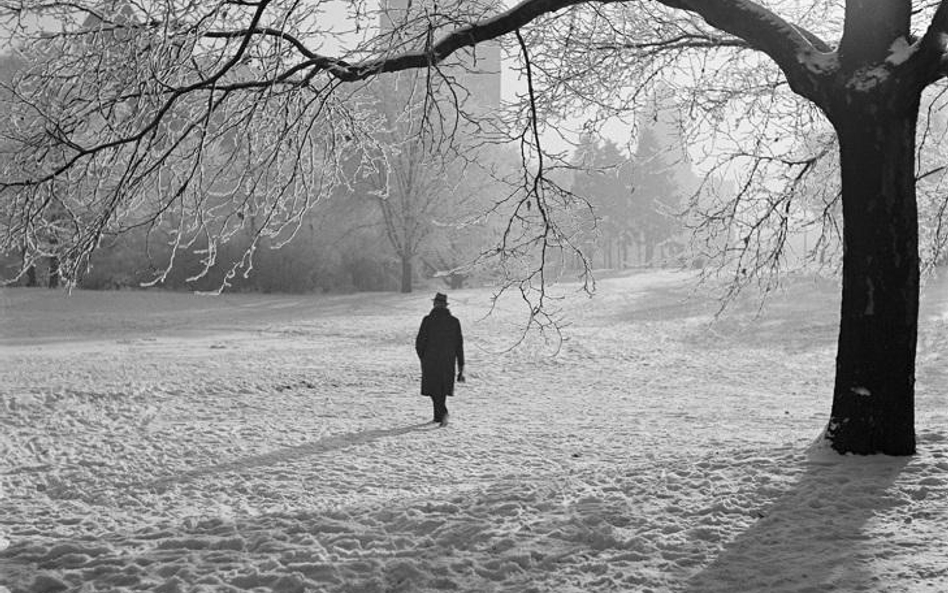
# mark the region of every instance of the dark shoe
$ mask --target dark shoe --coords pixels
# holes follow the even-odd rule
[[[444,427],[448,426],[449,414],[445,414],[441,420],[440,423],[440,427]]]

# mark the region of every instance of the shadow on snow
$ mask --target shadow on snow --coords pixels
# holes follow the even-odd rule
[[[400,427],[368,430],[331,436],[315,441],[254,456],[247,457],[221,464],[204,466],[177,475],[160,478],[144,485],[145,488],[164,488],[176,483],[183,483],[210,475],[232,472],[239,472],[259,467],[266,467],[295,461],[390,437],[395,437],[433,426],[429,421]]]
[[[803,463],[806,467],[798,482],[761,511],[761,518],[724,547],[715,560],[687,581],[683,590],[688,593],[705,593],[741,591],[773,591],[777,590],[814,591],[835,586],[847,589],[873,590],[873,578],[869,565],[878,553],[878,540],[867,532],[866,525],[870,519],[905,503],[892,486],[912,458],[882,457],[838,457],[833,454],[811,452]]]

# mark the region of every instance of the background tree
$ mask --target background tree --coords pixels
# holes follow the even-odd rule
[[[596,224],[585,244],[588,257],[605,268],[624,268],[629,262],[629,247],[634,241],[632,228],[634,224],[631,200],[633,189],[632,175],[635,166],[612,140],[600,141],[590,134],[585,134],[580,140],[573,157],[573,165],[577,170],[571,186],[571,191],[587,200],[596,211]]]
[[[476,146],[471,148],[455,194],[445,200],[451,207],[432,221],[432,233],[421,257],[431,276],[442,279],[451,290],[462,289],[468,281],[495,281],[498,277],[492,265],[491,251],[501,242],[509,220],[497,204],[502,204],[509,191],[510,177],[522,170],[523,165],[517,152],[508,147]]]
[[[29,249],[27,245],[23,244],[18,253],[10,253],[0,254],[0,261],[5,269],[13,271],[13,275],[22,276],[26,286],[37,286],[36,266],[28,263]],[[8,105],[11,99],[7,90],[16,73],[21,67],[20,61],[13,56],[0,55],[0,105]],[[9,149],[6,142],[0,139],[0,158],[8,158]]]
[[[540,267],[517,285],[522,289],[545,286],[543,270],[551,252],[571,245],[561,211],[578,203],[550,181],[557,159],[541,150],[545,130],[580,112],[591,116],[593,125],[629,112],[663,75],[672,86],[663,90],[694,123],[691,146],[725,154],[716,166],[736,181],[737,192],[721,201],[738,284],[778,268],[769,264],[785,245],[784,221],[795,220],[802,185],[826,153],[812,151],[805,138],[832,126],[839,148],[843,226],[843,293],[833,406],[825,437],[841,452],[907,454],[914,452],[914,368],[918,313],[919,266],[916,137],[922,91],[944,79],[948,3],[868,0],[757,3],[750,0],[525,0],[504,11],[487,2],[464,2],[444,10],[423,10],[408,23],[405,35],[373,35],[353,26],[354,43],[329,45],[320,12],[329,2],[168,2],[138,7],[132,19],[101,14],[101,2],[5,2],[0,9],[9,20],[42,13],[63,24],[63,30],[27,45],[28,28],[15,28],[27,57],[54,47],[62,60],[35,66],[16,81],[8,135],[20,144],[15,160],[3,169],[5,250],[34,233],[29,224],[50,207],[48,185],[63,182],[69,192],[61,197],[74,231],[59,247],[67,271],[74,277],[106,231],[133,210],[142,217],[147,184],[169,178],[149,216],[186,203],[193,231],[217,237],[217,221],[239,207],[241,198],[203,202],[202,158],[218,138],[208,134],[210,117],[219,117],[248,140],[230,154],[242,185],[267,213],[262,228],[275,233],[298,222],[327,176],[329,185],[342,157],[371,142],[378,122],[361,109],[352,84],[388,72],[422,68],[430,78],[448,78],[441,68],[475,45],[507,35],[509,52],[518,55],[526,86],[525,101],[508,114],[507,136],[520,140],[526,163],[519,197],[508,205],[511,224],[497,253],[504,257],[533,249]],[[94,13],[102,25],[95,31],[79,31],[74,25]],[[368,10],[362,1],[345,2],[355,23]],[[104,43],[121,66],[101,68]],[[97,171],[122,172],[104,186]],[[133,101],[136,110],[116,109]]]
[[[602,253],[601,264],[607,268],[624,268],[631,264],[652,265],[660,262],[656,250],[664,257],[674,256],[682,248],[684,228],[680,215],[699,183],[682,148],[681,139],[672,123],[659,118],[660,109],[652,116],[641,116],[637,124],[634,153],[631,158],[612,139],[596,140],[590,133],[581,137],[573,157],[573,166],[577,169],[571,188],[573,192],[585,198],[595,209],[597,219],[596,230],[598,237],[587,248]]]
[[[640,127],[640,134],[635,154],[630,195],[630,217],[644,263],[651,265],[656,263],[656,249],[667,255],[675,255],[678,245],[672,245],[672,239],[681,235],[684,229],[680,217],[688,198],[693,192],[696,185],[693,174],[684,158],[679,144],[672,141],[671,133],[656,124]]]
[[[376,205],[384,235],[401,268],[401,293],[412,292],[415,261],[429,239],[438,213],[449,211],[456,188],[461,159],[455,156],[439,154],[421,131],[429,123],[431,103],[426,102],[427,94],[418,87],[425,82],[412,72],[388,77],[372,95],[373,104],[384,122],[384,127],[374,135],[375,142],[362,154],[362,161],[370,164],[362,169],[364,191]]]

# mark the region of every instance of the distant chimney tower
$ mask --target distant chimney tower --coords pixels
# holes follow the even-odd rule
[[[488,42],[457,52],[451,60],[463,64],[464,72],[459,65],[455,70],[457,81],[469,94],[468,100],[480,110],[492,111],[499,108],[501,97],[501,56],[500,45],[495,42]],[[440,12],[447,13],[463,8],[464,0],[380,0],[380,30],[382,34],[390,33],[399,27],[424,14],[424,9],[437,7]],[[448,28],[441,28],[435,35],[435,39],[448,32]]]
[[[390,32],[397,26],[406,21],[406,17],[413,4],[413,0],[380,0],[380,28],[383,33]]]

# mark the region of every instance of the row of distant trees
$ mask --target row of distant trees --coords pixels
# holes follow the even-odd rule
[[[225,223],[217,231],[228,240],[197,236],[180,241],[182,216],[169,211],[160,218],[103,236],[76,284],[87,289],[111,289],[156,284],[169,289],[217,290],[224,286],[232,290],[275,292],[312,292],[382,290],[410,292],[419,278],[433,278],[454,289],[470,281],[484,281],[491,273],[475,262],[501,231],[501,217],[488,214],[507,192],[502,178],[517,171],[516,151],[480,150],[473,141],[465,145],[437,146],[430,131],[420,129],[437,121],[423,112],[425,106],[411,100],[419,83],[416,76],[391,77],[381,92],[364,93],[357,99],[385,122],[362,151],[325,173],[343,178],[331,195],[320,197],[278,234],[260,234],[271,215],[248,196],[232,232]],[[52,207],[39,222],[46,228],[39,241],[48,245],[48,256],[26,260],[28,253],[44,252],[43,245],[24,245],[22,250],[0,254],[0,279],[23,285],[57,287],[61,284],[59,256],[55,249],[60,232],[68,234]],[[0,56],[0,80],[9,82],[23,63],[13,56]],[[225,163],[219,166],[219,179],[210,188],[221,195],[233,191],[227,186],[236,184]]]
[[[480,214],[493,197],[483,183],[478,191],[427,180],[426,192],[405,196],[396,189],[386,193],[373,187],[377,180],[364,180],[345,192],[316,203],[292,232],[292,239],[281,237],[257,239],[252,258],[252,267],[226,280],[230,290],[273,292],[336,292],[394,290],[411,291],[418,279],[430,279],[456,289],[472,281],[487,281],[489,272],[473,264],[495,235],[494,218]],[[89,289],[113,289],[143,286],[162,276],[160,286],[170,289],[216,291],[254,242],[254,222],[243,228],[226,243],[215,247],[215,263],[205,271],[209,244],[199,241],[175,253],[173,267],[165,269],[171,253],[175,229],[172,219],[156,227],[140,228],[105,237],[76,285]],[[18,281],[19,285],[57,287],[61,283],[55,254],[33,261]],[[9,279],[21,269],[21,254],[13,253],[2,256],[3,276]],[[434,163],[409,163],[413,167],[433,167],[418,174],[423,176],[438,177]]]
[[[510,188],[505,179],[520,169],[518,152],[478,148],[476,132],[448,147],[435,145],[422,127],[436,121],[411,102],[417,79],[391,76],[385,91],[364,98],[385,121],[384,132],[376,136],[368,149],[340,167],[346,180],[331,196],[316,203],[280,236],[257,236],[264,213],[248,209],[245,223],[223,244],[198,239],[183,247],[175,241],[179,220],[170,214],[159,222],[104,236],[77,285],[89,289],[114,289],[154,284],[177,290],[217,290],[224,284],[232,290],[271,292],[320,292],[397,290],[409,293],[419,279],[435,279],[454,289],[492,279],[490,266],[478,266],[479,257],[499,241],[506,218],[499,207]],[[573,153],[571,191],[591,204],[596,224],[586,224],[575,240],[593,267],[618,268],[655,263],[682,250],[682,227],[675,216],[695,182],[686,158],[672,148],[679,142],[670,126],[654,122],[640,130],[636,153],[631,156],[615,143],[584,136]],[[17,282],[23,286],[60,286],[59,257],[52,248],[49,256],[29,262]],[[23,270],[23,252],[2,255],[3,275],[7,280]],[[0,58],[0,78],[9,81],[19,66],[13,57]],[[57,240],[57,220],[48,220],[47,240],[53,247]],[[581,261],[568,261],[567,269],[583,266]]]
[[[698,188],[698,181],[674,126],[657,118],[640,121],[634,153],[629,155],[614,141],[586,135],[582,137],[573,157],[576,172],[571,191],[588,200],[593,207],[597,220],[595,228],[587,231],[581,240],[584,251],[594,267],[617,269],[646,265],[659,265],[677,259],[686,250],[689,238],[681,221],[688,199]]]
[[[486,111],[464,97],[477,97],[478,79],[470,71],[467,79],[449,84],[416,71],[382,76],[377,83],[346,96],[345,103],[366,118],[342,133],[342,142],[358,146],[342,160],[312,160],[304,173],[297,164],[262,158],[272,170],[256,177],[247,173],[261,163],[240,161],[244,143],[285,143],[299,154],[329,155],[338,150],[312,139],[326,132],[307,134],[303,125],[241,131],[227,120],[240,121],[264,105],[235,105],[232,116],[214,116],[207,121],[200,148],[173,139],[190,116],[184,108],[155,132],[151,153],[202,150],[200,174],[181,167],[150,164],[150,155],[134,156],[126,171],[162,168],[155,187],[137,191],[146,197],[124,214],[125,224],[106,224],[93,249],[78,243],[63,254],[61,246],[74,243],[88,215],[74,208],[87,200],[68,199],[56,194],[75,193],[77,184],[88,186],[87,195],[120,183],[134,187],[136,176],[101,168],[76,173],[67,193],[50,184],[41,214],[28,215],[23,247],[0,254],[0,278],[28,285],[59,286],[63,279],[90,290],[157,285],[172,289],[289,292],[388,290],[412,291],[417,280],[435,278],[456,290],[467,283],[497,280],[498,266],[480,264],[499,244],[529,260],[521,251],[534,242],[526,236],[514,237],[510,221],[529,222],[509,199],[524,166],[522,152],[483,140],[483,127],[469,126],[461,111]],[[657,119],[640,122],[634,155],[591,135],[581,137],[561,186],[593,207],[589,212],[572,214],[577,234],[557,242],[568,272],[657,264],[679,254],[685,242],[679,215],[696,183],[673,126]],[[132,76],[135,66],[122,51],[135,40],[112,32],[113,24],[92,13],[83,25],[102,61]],[[0,56],[0,81],[8,82],[27,64],[53,63],[64,50],[54,43],[31,58]],[[88,102],[85,74],[80,70],[72,87],[78,102]],[[281,197],[277,209],[255,194],[275,193]],[[110,16],[120,23],[135,20],[128,10]],[[134,105],[121,105],[124,119],[134,119]],[[242,80],[254,74],[241,65],[234,74]],[[189,66],[202,71],[200,60]],[[162,206],[177,201],[180,208]]]
[[[491,280],[489,269],[476,265],[477,258],[495,242],[502,229],[500,216],[485,215],[502,196],[503,185],[486,174],[492,164],[451,162],[447,173],[440,157],[422,152],[391,155],[393,171],[378,170],[337,195],[314,205],[289,240],[277,249],[278,239],[260,239],[254,253],[252,269],[228,280],[231,290],[273,292],[333,292],[394,290],[411,291],[418,279],[434,279],[453,289]],[[654,130],[644,130],[634,159],[612,142],[584,138],[574,153],[573,161],[592,170],[575,173],[571,190],[593,205],[596,223],[587,225],[578,243],[594,267],[623,269],[634,266],[659,264],[682,251],[686,237],[676,214],[688,189],[690,169],[683,163],[673,163],[657,143]],[[164,266],[170,254],[173,226],[170,220],[159,228],[137,229],[105,238],[77,286],[89,289],[113,289],[143,286],[162,274],[162,287],[178,290],[216,290],[236,262],[242,259],[253,238],[253,223],[217,250],[215,266],[203,274],[208,244],[197,243],[175,255],[175,265],[165,272]],[[19,281],[20,285],[57,287],[60,282],[54,255],[33,264]],[[18,270],[21,263],[14,253],[3,258],[6,277]],[[569,261],[574,270],[582,263]],[[457,176],[449,181],[450,170]]]

